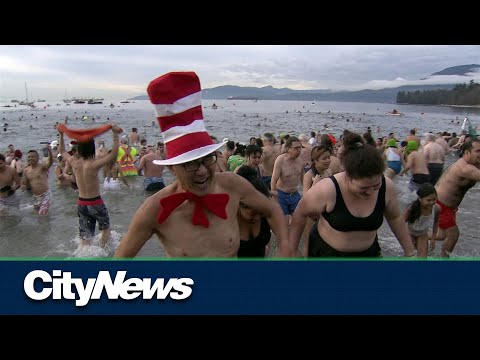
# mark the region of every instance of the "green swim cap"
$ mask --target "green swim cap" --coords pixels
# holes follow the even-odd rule
[[[387,147],[397,147],[397,144],[395,140],[393,139],[389,139],[387,142]]]
[[[416,141],[408,141],[406,148],[407,155],[411,153],[412,151],[417,150],[418,150],[418,145]]]

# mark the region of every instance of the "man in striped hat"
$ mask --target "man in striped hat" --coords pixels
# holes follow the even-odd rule
[[[126,235],[122,239],[115,253],[115,257],[134,257],[155,232],[168,257],[235,257],[240,244],[239,229],[236,217],[240,202],[267,219],[277,238],[279,256],[289,256],[288,231],[284,216],[279,206],[259,192],[246,180],[239,176],[230,172],[216,172],[215,167],[217,160],[216,150],[223,146],[224,142],[215,144],[208,133],[203,120],[200,82],[195,72],[171,72],[151,81],[147,89],[150,100],[155,107],[166,150],[166,158],[162,160],[155,160],[154,164],[168,166],[176,180],[146,200],[135,213]]]

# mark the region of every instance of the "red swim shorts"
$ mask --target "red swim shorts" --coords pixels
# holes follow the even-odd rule
[[[438,200],[436,200],[436,202],[440,207],[441,209],[439,219],[439,228],[445,230],[451,227],[456,226],[456,213],[458,210],[458,208],[452,209],[448,207],[442,203]]]

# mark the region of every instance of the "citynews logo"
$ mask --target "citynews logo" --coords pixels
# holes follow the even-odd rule
[[[34,270],[27,274],[24,280],[24,291],[27,296],[34,300],[44,300],[50,297],[55,300],[59,300],[63,299],[74,300],[77,307],[86,306],[91,299],[100,299],[104,290],[109,300],[117,300],[120,298],[124,300],[132,300],[142,295],[143,299],[150,300],[155,297],[159,300],[163,300],[169,297],[174,300],[183,300],[188,298],[192,293],[192,286],[195,282],[190,278],[171,278],[167,281],[163,278],[156,278],[152,284],[152,278],[131,278],[125,279],[127,271],[118,271],[113,281],[109,271],[99,271],[97,278],[88,278],[86,283],[80,278],[72,278],[71,272],[63,272],[60,270],[53,270],[51,276],[48,272],[41,270]],[[35,281],[40,282],[35,286]]]

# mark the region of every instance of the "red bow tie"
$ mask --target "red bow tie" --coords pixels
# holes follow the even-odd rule
[[[229,194],[210,194],[203,196],[199,196],[187,191],[188,192],[174,194],[166,197],[160,200],[160,203],[163,207],[159,215],[157,220],[159,224],[163,223],[174,210],[186,200],[190,200],[195,202],[195,207],[192,218],[192,225],[201,225],[207,228],[209,227],[209,222],[206,214],[203,208],[207,208],[212,213],[223,219],[227,219],[226,206],[229,200]]]

